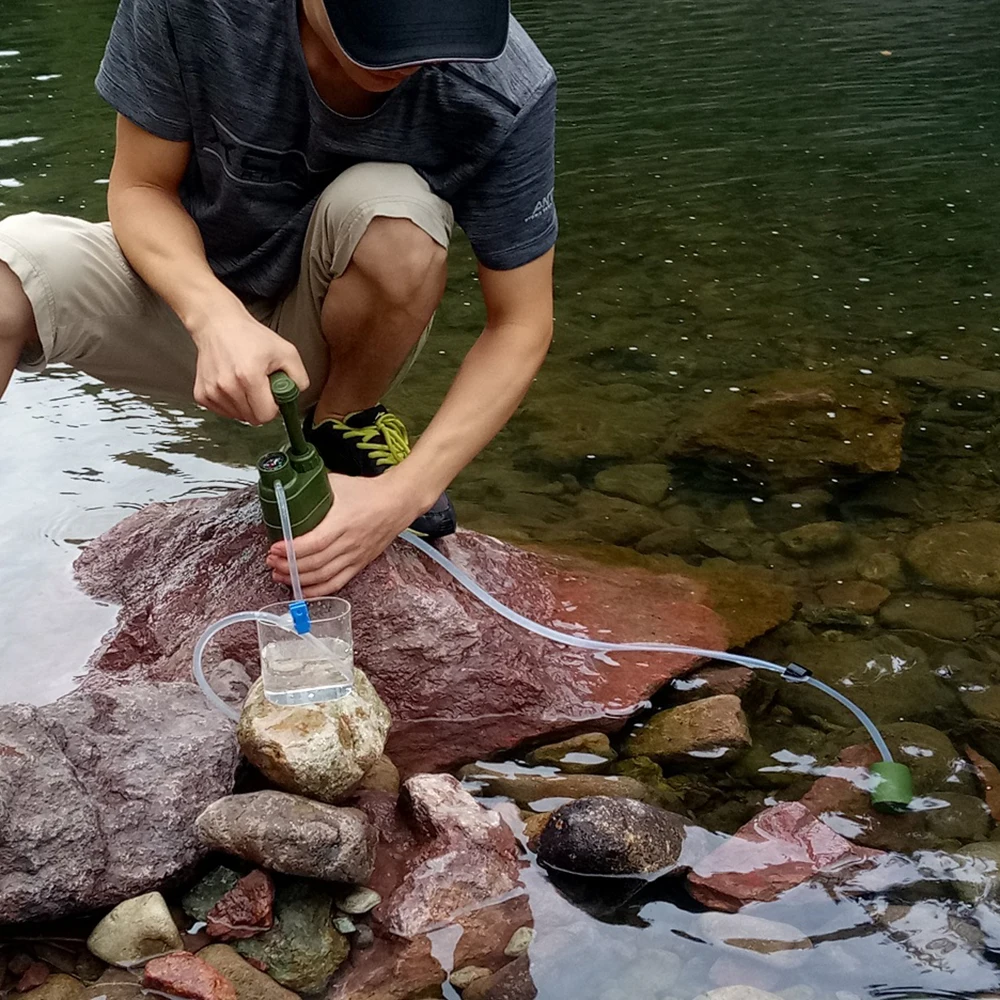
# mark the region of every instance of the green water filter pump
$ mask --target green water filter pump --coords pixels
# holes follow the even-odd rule
[[[275,482],[281,482],[287,498],[293,536],[304,534],[317,526],[332,507],[333,499],[325,466],[315,447],[305,439],[298,407],[299,390],[294,380],[280,370],[270,376],[271,391],[278,406],[287,431],[288,443],[284,449],[266,454],[259,459],[257,466],[259,477],[258,494],[269,539],[273,542],[282,539],[281,523],[275,490]]]

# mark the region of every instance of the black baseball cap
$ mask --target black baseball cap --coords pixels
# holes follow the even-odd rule
[[[498,58],[503,52],[507,41],[510,13],[510,0],[324,0],[334,35],[347,56],[358,65],[371,70],[385,70],[437,61],[488,61]]]

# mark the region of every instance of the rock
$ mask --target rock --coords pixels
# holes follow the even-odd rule
[[[891,391],[844,379],[835,379],[822,373],[785,371],[743,385],[740,394],[714,394],[679,420],[664,450],[667,455],[698,457],[744,470],[749,465],[753,473],[778,483],[822,482],[846,472],[867,474],[897,470],[902,457],[903,404]]]
[[[529,812],[522,812],[522,818],[524,826],[523,832],[529,850],[537,852],[538,841],[545,827],[552,815],[552,811],[539,813]]]
[[[629,736],[622,748],[625,757],[645,756],[657,761],[670,762],[682,760],[690,756],[719,757],[718,751],[747,749],[751,744],[750,732],[739,699],[732,695],[719,695],[657,713]]]
[[[594,797],[574,801],[556,810],[542,832],[537,852],[539,863],[559,870],[578,874],[613,875],[659,872],[674,868],[679,860],[685,837],[685,821],[677,815],[635,800],[603,797]]]
[[[809,559],[839,551],[846,547],[852,537],[846,526],[840,522],[830,521],[824,521],[803,525],[779,534],[779,541],[787,553],[795,557]]]
[[[320,992],[347,957],[349,950],[348,940],[334,928],[331,914],[332,896],[321,884],[294,880],[279,882],[276,888],[274,928],[257,937],[240,940],[235,946],[238,953],[246,959],[264,963],[268,975],[282,986],[299,993]]]
[[[996,722],[1000,721],[1000,687],[991,685],[982,690],[967,690],[962,692],[961,697],[962,704],[973,718]]]
[[[625,499],[644,506],[654,506],[659,503],[666,497],[670,484],[670,474],[666,465],[655,463],[613,466],[598,473],[594,480],[595,487],[600,492]]]
[[[635,757],[613,762],[608,767],[608,773],[627,777],[644,784],[651,794],[642,796],[639,800],[647,800],[668,810],[683,812],[685,807],[682,799],[675,787],[668,782],[661,767],[648,757]]]
[[[282,987],[269,976],[255,968],[246,961],[232,948],[223,944],[212,944],[198,953],[198,957],[215,969],[231,983],[235,989],[238,1000],[297,1000],[296,994]]]
[[[284,790],[329,803],[335,803],[359,783],[381,758],[391,721],[386,707],[362,671],[355,669],[353,692],[341,698],[310,706],[277,706],[264,697],[262,680],[255,683],[244,705],[238,729],[238,739],[245,757],[274,783]]]
[[[955,692],[934,671],[925,652],[893,634],[884,634],[873,638],[837,637],[810,637],[788,643],[781,655],[810,669],[816,677],[851,699],[880,725],[894,724],[903,719],[934,725],[947,725],[960,713]],[[854,725],[853,716],[835,704],[829,696],[808,685],[781,684],[777,689],[779,699],[806,719],[814,716]]]
[[[986,840],[993,826],[993,822],[986,804],[976,796],[960,793],[939,793],[933,797],[933,807],[927,810],[924,817],[929,834],[940,841],[948,841],[957,840],[961,842],[980,841]]]
[[[50,977],[50,971],[47,965],[41,962],[31,962],[19,977],[16,988],[19,993],[25,993],[42,987]]]
[[[551,775],[496,770],[482,765],[468,765],[459,771],[460,778],[468,784],[474,784],[476,791],[487,796],[501,796],[511,799],[521,806],[531,807],[554,800],[565,799],[578,799],[596,795],[614,797],[634,798],[644,801],[656,801],[656,791],[634,779],[622,776],[589,774]]]
[[[404,541],[399,540],[343,590],[353,606],[356,664],[370,678],[394,718],[386,751],[405,776],[421,770],[451,769],[559,733],[619,730],[626,720],[621,707],[637,705],[693,664],[693,657],[631,654],[607,665],[585,651],[561,647],[508,624]],[[77,561],[77,575],[87,591],[122,605],[118,623],[92,662],[91,671],[110,682],[133,676],[190,678],[190,648],[206,625],[229,613],[287,599],[287,589],[272,582],[264,558],[267,546],[254,489],[214,497],[146,507],[91,543]],[[707,588],[684,571],[600,565],[575,557],[531,554],[485,536],[462,530],[437,545],[499,599],[546,625],[570,619],[590,634],[677,642],[718,649],[725,643],[720,618],[706,606]],[[185,761],[201,781],[218,766],[219,752],[206,755],[204,746],[190,752],[167,732],[171,767]],[[250,628],[224,632],[224,653],[247,664],[258,662],[257,639]],[[174,725],[175,702],[162,697],[145,728],[154,733]],[[212,729],[230,731],[192,688],[201,712],[201,742]],[[226,786],[182,812],[186,830],[207,801],[231,790]],[[78,878],[78,872],[63,871],[47,892]],[[79,839],[90,851],[96,838],[91,830]],[[154,778],[146,788],[167,784]]]
[[[570,516],[578,531],[588,539],[596,538],[609,544],[626,546],[634,544],[662,527],[662,520],[655,510],[622,498],[610,496],[600,492],[585,490],[573,499],[575,506]]]
[[[718,988],[699,995],[695,1000],[782,1000],[781,996],[750,986],[737,985]]]
[[[961,866],[954,873],[952,885],[959,898],[963,901],[971,904],[1000,898],[1000,842],[984,842],[968,845],[954,853]]]
[[[769,966],[784,968],[793,968],[802,964],[808,957],[803,953],[813,948],[812,941],[791,925],[757,917],[719,912],[704,913],[698,920],[699,934],[713,942],[756,953],[767,957]]]
[[[183,897],[181,903],[184,913],[195,922],[207,922],[208,914],[217,903],[238,884],[241,877],[239,873],[225,866],[218,866],[198,881]]]
[[[274,887],[270,877],[263,871],[255,870],[241,880],[212,907],[206,918],[208,935],[213,938],[229,940],[254,936],[273,927],[273,913]]]
[[[113,905],[191,871],[204,853],[193,832],[193,819],[207,803],[231,791],[238,754],[231,724],[212,710],[191,682],[140,681],[92,673],[81,688],[46,706],[0,705],[0,813],[5,828],[0,847],[0,923],[35,920]],[[137,659],[145,655],[140,645],[132,650]]]
[[[76,957],[72,950],[62,945],[45,942],[39,942],[33,945],[33,953],[37,959],[51,968],[70,975],[75,972]]]
[[[648,555],[655,554],[684,556],[696,553],[702,548],[697,536],[688,527],[672,526],[658,528],[638,540],[634,546],[639,553]]]
[[[976,618],[963,604],[956,601],[911,596],[894,598],[880,607],[878,616],[880,624],[887,628],[919,630],[942,639],[960,641],[970,638],[976,632]]]
[[[504,950],[504,954],[510,958],[515,958],[527,952],[534,938],[535,934],[534,929],[530,927],[521,927],[514,932]]]
[[[966,756],[971,762],[982,789],[985,801],[994,821],[1000,822],[1000,770],[993,763],[970,747],[966,746],[965,751]]]
[[[985,521],[943,524],[922,532],[912,539],[905,551],[905,559],[912,571],[932,585],[946,591],[962,594],[992,597],[1000,596],[1000,523]]]
[[[466,966],[453,972],[449,977],[449,981],[452,986],[459,991],[463,992],[475,981],[491,975],[491,970],[482,967],[472,966]]]
[[[112,968],[106,970],[95,983],[87,988],[84,995],[87,1000],[98,1000],[103,997],[107,1000],[144,1000],[148,996],[142,988],[141,977],[134,973],[122,969]]]
[[[567,740],[537,748],[528,753],[526,760],[528,764],[534,766],[539,765],[555,767],[568,774],[585,773],[609,761],[615,760],[618,756],[611,746],[607,735],[603,733],[585,733]]]
[[[903,577],[903,568],[900,559],[891,552],[877,551],[862,558],[857,564],[857,573],[862,579],[894,589],[900,585]]]
[[[384,793],[362,792],[355,800],[380,834],[374,876],[369,884],[384,900],[372,912],[373,946],[367,950],[355,950],[331,989],[330,1000],[355,1000],[360,997],[410,997],[435,990],[447,977],[447,970],[474,966],[495,971],[507,960],[502,951],[516,930],[533,922],[527,896],[520,885],[520,850],[513,832],[496,811],[484,809],[449,775],[417,775],[407,781],[398,802]],[[437,929],[448,927],[447,969],[443,969],[429,935]]]
[[[376,763],[363,777],[357,786],[357,790],[371,790],[385,792],[392,794],[398,793],[400,786],[400,774],[394,763],[387,756],[382,755]]]
[[[363,814],[354,809],[331,806],[278,791],[262,791],[226,797],[212,804],[196,820],[198,836],[207,847],[225,851],[279,872],[335,881],[362,883],[370,877],[374,861],[375,833]]]
[[[360,887],[335,897],[337,906],[342,912],[352,915],[362,915],[368,913],[381,903],[381,896],[373,890],[364,887]]]
[[[371,927],[366,924],[357,925],[353,940],[353,944],[356,949],[363,950],[373,947],[375,943],[374,933]]]
[[[850,609],[864,615],[873,615],[890,596],[890,591],[881,585],[864,581],[844,581],[828,585],[819,591],[819,599],[829,607]]]
[[[754,679],[754,671],[750,668],[733,665],[710,665],[693,672],[685,677],[675,679],[670,686],[672,700],[682,703],[724,694],[740,696],[748,691]]]
[[[155,956],[182,950],[182,941],[164,898],[157,891],[120,903],[99,922],[88,939],[87,946],[94,955],[112,965],[128,967]]]
[[[216,969],[195,955],[183,951],[151,960],[144,966],[143,985],[148,988],[165,991],[173,995],[194,1000],[237,1000],[237,993],[232,983]]]
[[[475,980],[466,990],[462,1000],[535,1000],[538,994],[530,973],[530,961],[526,953],[488,977]]]
[[[357,930],[357,926],[351,918],[347,916],[338,916],[334,918],[333,924],[336,930],[345,936],[354,934]]]
[[[729,841],[696,863],[688,879],[689,892],[708,908],[734,912],[747,903],[774,901],[784,892],[801,884],[833,866],[840,872],[852,863],[865,863],[878,856],[881,852],[859,847],[849,842],[819,820],[801,803],[786,802],[766,809],[738,831]]]
[[[990,391],[1000,390],[1000,373],[976,368],[971,365],[949,358],[932,355],[911,356],[892,358],[882,366],[882,370],[888,375],[905,383],[920,385],[934,389],[968,389]]]
[[[48,976],[44,982],[35,988],[22,993],[21,1000],[81,1000],[86,994],[86,989],[81,981],[70,975],[59,972]]]

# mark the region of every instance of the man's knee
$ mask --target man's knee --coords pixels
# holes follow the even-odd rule
[[[381,301],[387,306],[408,311],[434,309],[443,295],[447,276],[447,250],[418,225],[406,218],[379,217],[373,220],[355,250],[351,264],[377,287]]]

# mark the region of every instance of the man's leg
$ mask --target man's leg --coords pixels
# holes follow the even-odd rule
[[[444,293],[447,274],[447,250],[410,219],[381,217],[373,219],[362,237],[345,272],[331,282],[321,310],[322,333],[330,348],[330,372],[315,411],[314,423],[373,407],[382,398],[427,329]]]
[[[22,288],[21,283],[7,265],[0,261],[0,397],[5,390],[14,370],[25,351],[37,354],[42,351],[38,341],[33,311],[30,303]]]

